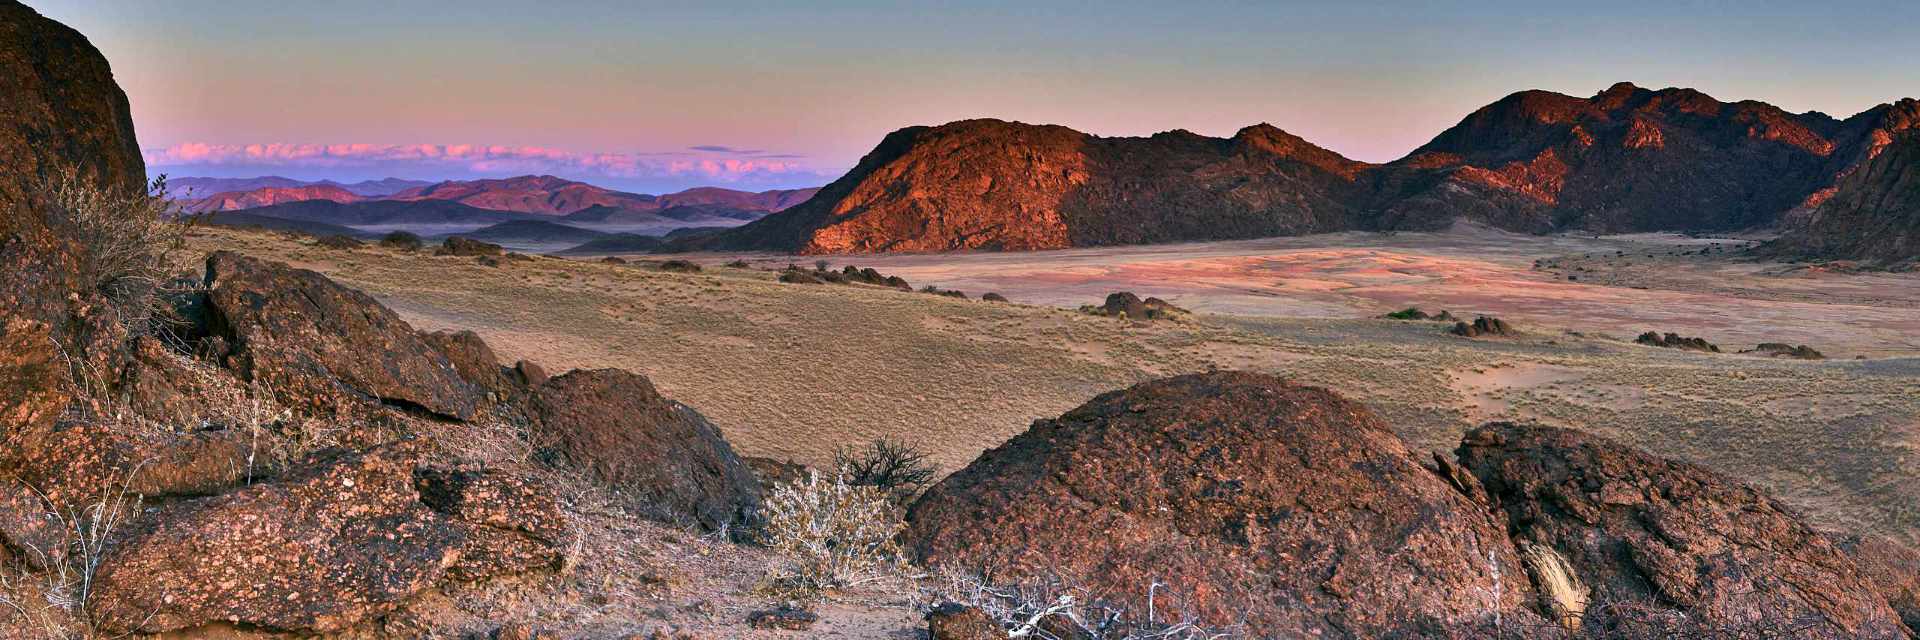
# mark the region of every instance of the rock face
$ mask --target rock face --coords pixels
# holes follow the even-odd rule
[[[1781,239],[1763,248],[1763,252],[1789,257],[1856,260],[1876,265],[1895,266],[1920,264],[1920,130],[1911,129],[1884,135],[1885,143],[1872,149],[1870,159],[1843,177],[1834,191],[1803,221],[1799,221]],[[1897,106],[1920,114],[1920,104],[1908,99]]]
[[[1911,632],[1920,634],[1920,550],[1879,537],[1854,535],[1838,540],[1840,548],[1853,559],[1863,575],[1872,582],[1876,590],[1900,616]]]
[[[0,3],[0,115],[0,168],[0,221],[20,215],[13,207],[29,203],[28,194],[38,189],[44,179],[53,178],[66,169],[78,170],[80,176],[106,188],[139,191],[145,183],[145,168],[134,133],[127,98],[114,81],[107,61],[81,34],[10,0]],[[0,222],[0,233],[6,233],[8,225]]]
[[[1755,489],[1735,483],[1699,467],[1653,457],[1600,438],[1564,429],[1493,424],[1467,434],[1458,452],[1461,464],[1472,472],[1504,512],[1514,540],[1524,548],[1551,550],[1574,580],[1562,591],[1588,592],[1581,600],[1593,603],[1632,602],[1683,613],[1691,619],[1725,630],[1756,630],[1768,625],[1797,627],[1810,620],[1810,629],[1793,637],[1834,638],[1904,638],[1900,622],[1873,585],[1836,546],[1783,505]]]
[[[1481,337],[1503,337],[1513,335],[1517,333],[1510,325],[1498,318],[1482,316],[1476,318],[1471,324],[1461,320],[1448,330],[1452,334],[1470,338]]]
[[[1211,373],[1158,380],[1101,396],[1055,420],[1043,420],[935,486],[911,506],[905,540],[913,557],[925,563],[989,572],[1000,580],[1060,579],[1115,599],[1142,616],[1150,584],[1159,581],[1155,604],[1162,620],[1188,614],[1217,627],[1242,624],[1264,637],[1474,637],[1498,619],[1540,621],[1527,611],[1532,598],[1521,563],[1488,508],[1424,465],[1369,411],[1326,391],[1249,373]]]
[[[340,459],[280,480],[186,507],[148,532],[119,545],[102,565],[95,592],[98,602],[95,624],[111,632],[158,633],[192,628],[212,622],[233,621],[274,630],[308,633],[338,632],[364,617],[393,608],[399,601],[431,585],[456,563],[465,540],[461,530],[422,504],[414,488],[411,462],[403,449],[386,449]]]
[[[443,416],[466,420],[473,416],[480,392],[460,377],[446,355],[430,346],[398,316],[364,294],[339,285],[319,274],[219,251],[207,259],[208,306],[215,316],[210,332],[225,337],[232,351],[226,355],[228,367],[248,380],[265,383],[281,395],[320,403],[333,399],[366,399],[418,408]]]
[[[734,230],[668,244],[665,250],[750,249],[830,254],[900,251],[1013,250],[1263,237],[1347,230],[1436,230],[1463,219],[1517,232],[1585,231],[1730,230],[1771,225],[1830,196],[1836,180],[1870,159],[1911,120],[1909,101],[1877,107],[1842,121],[1817,113],[1793,114],[1756,101],[1722,102],[1692,89],[1647,90],[1623,82],[1586,99],[1543,91],[1521,91],[1476,111],[1405,158],[1381,166],[1352,161],[1263,123],[1221,140],[1177,130],[1144,138],[1101,138],[1062,128],[982,119],[903,129],[890,134],[850,172],[805,203]],[[1839,211],[1868,208],[1877,224],[1909,230],[1899,241],[1911,248],[1912,215],[1880,212],[1880,208],[1912,209],[1869,196],[1886,190],[1857,188],[1828,214],[1839,237],[1860,239]],[[1913,163],[1896,154],[1876,176],[1901,172]],[[1875,176],[1877,185],[1899,182]]]
[[[639,498],[667,520],[696,524],[710,530],[751,524],[756,518],[763,491],[753,475],[714,426],[693,409],[661,397],[646,378],[624,371],[608,369],[589,371],[577,370],[552,378],[534,392],[528,413],[536,420],[532,439],[537,447],[584,470],[616,491]]]

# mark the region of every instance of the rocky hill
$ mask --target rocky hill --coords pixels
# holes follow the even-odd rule
[[[199,213],[217,211],[232,211],[270,206],[285,203],[312,200],[322,200],[340,203],[351,203],[361,201],[363,197],[342,187],[329,185],[313,185],[292,187],[265,187],[243,191],[228,191],[188,202],[182,207],[186,212]]]
[[[1519,92],[1478,110],[1403,159],[1380,166],[1352,161],[1268,125],[1250,127],[1225,140],[1176,131],[1145,138],[1101,138],[1060,127],[982,120],[904,129],[891,134],[855,168],[807,203],[703,242],[674,245],[667,249],[756,249],[813,253],[1034,249],[1260,237],[1346,230],[1433,230],[1465,219],[1516,232],[1590,231],[1733,230],[1773,226],[1828,198],[1838,177],[1850,173],[1911,118],[1906,107],[1885,104],[1842,121],[1819,113],[1793,114],[1758,101],[1723,102],[1691,89],[1648,90],[1622,82],[1587,99],[1542,91]]]
[[[1861,162],[1843,169],[1837,186],[1819,193],[1805,215],[1790,219],[1788,232],[1762,250],[1783,257],[1822,259],[1845,259],[1886,266],[1910,265],[1920,261],[1920,101],[1908,100],[1886,107],[1882,126],[1870,130]]]

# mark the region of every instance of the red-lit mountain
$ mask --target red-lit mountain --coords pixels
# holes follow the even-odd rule
[[[204,198],[190,201],[182,206],[187,212],[234,211],[309,200],[323,200],[341,203],[352,203],[366,199],[342,187],[329,185],[310,185],[286,187],[264,187],[246,191],[232,191],[220,193]]]
[[[1437,230],[1463,218],[1518,232],[1586,231],[1727,230],[1772,226],[1830,194],[1837,178],[1859,164],[1897,110],[1885,105],[1841,121],[1819,113],[1792,114],[1758,101],[1722,102],[1690,89],[1647,90],[1622,82],[1587,99],[1542,91],[1519,92],[1478,110],[1403,159],[1379,166],[1352,161],[1267,125],[1252,126],[1225,140],[1176,131],[1143,138],[1101,138],[1062,127],[984,120],[903,129],[887,136],[857,167],[804,204],[730,231],[679,243],[671,249],[759,249],[820,253],[986,249],[1009,250],[1257,237],[1343,230]]]

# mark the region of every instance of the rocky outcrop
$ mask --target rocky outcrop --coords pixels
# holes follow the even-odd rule
[[[529,478],[493,469],[428,466],[414,469],[414,485],[423,504],[461,527],[466,541],[459,561],[449,568],[449,575],[457,579],[480,580],[491,576],[560,569],[570,560],[568,553],[577,536],[570,520],[548,489]]]
[[[586,472],[615,491],[638,499],[663,520],[699,525],[709,530],[750,525],[756,520],[763,489],[715,426],[693,409],[662,397],[645,377],[619,370],[578,370],[554,377],[535,390],[528,409],[535,422],[531,439],[544,456],[554,457]]]
[[[17,2],[0,2],[0,113],[7,114],[0,122],[0,191],[0,220],[9,221],[23,214],[14,208],[36,202],[30,195],[40,190],[44,182],[72,169],[80,178],[113,191],[138,192],[146,182],[145,168],[135,136],[127,98],[115,82],[108,63],[83,35]],[[10,225],[0,221],[0,234],[8,233]]]
[[[445,239],[441,247],[435,251],[436,255],[465,256],[499,256],[504,254],[503,246],[458,236],[452,236]]]
[[[1469,338],[1488,337],[1504,337],[1516,335],[1517,331],[1509,324],[1498,318],[1479,316],[1471,323],[1463,321],[1456,322],[1449,330],[1451,334]]]
[[[1161,620],[1190,615],[1213,626],[1242,625],[1265,637],[1477,637],[1499,618],[1515,624],[1540,620],[1528,612],[1532,597],[1519,559],[1487,506],[1427,467],[1371,411],[1328,392],[1257,374],[1223,372],[1169,378],[1100,396],[1057,419],[1043,420],[935,486],[911,506],[905,540],[912,556],[923,563],[985,572],[1002,581],[1059,580],[1117,600],[1136,616],[1144,615],[1151,585]]]
[[[207,333],[223,339],[230,351],[223,356],[227,367],[251,382],[263,383],[289,401],[309,407],[327,407],[338,402],[371,401],[424,410],[437,415],[460,419],[472,417],[482,394],[460,376],[446,355],[426,343],[407,323],[368,296],[335,283],[321,275],[224,251],[208,257],[206,282],[209,307],[214,316]]]
[[[1907,266],[1920,263],[1920,129],[1886,135],[1886,143],[1875,149],[1871,158],[1842,178],[1834,191],[1803,220],[1798,222],[1781,238],[1760,249],[1764,253],[1788,258],[1854,260],[1881,266]],[[1920,103],[1910,100],[1902,102],[1903,107],[1920,112]]]
[[[1827,358],[1823,353],[1807,345],[1793,345],[1782,343],[1761,343],[1753,349],[1739,351],[1743,354],[1752,354],[1770,357],[1807,360],[1819,360]]]
[[[183,630],[222,621],[298,633],[340,632],[364,617],[393,609],[400,601],[433,584],[458,561],[465,540],[462,530],[421,503],[413,484],[412,461],[406,448],[387,448],[313,465],[271,484],[259,485],[198,504],[182,505],[151,530],[119,545],[104,562],[96,583],[96,626],[113,633],[156,633]]]
[[[1117,292],[1107,296],[1102,305],[1095,307],[1088,306],[1082,310],[1093,314],[1142,321],[1176,319],[1185,316],[1188,311],[1156,297],[1149,297],[1143,300],[1131,292]]]
[[[1675,612],[1723,631],[1804,628],[1792,636],[1814,638],[1905,638],[1900,622],[1873,585],[1837,547],[1794,512],[1767,495],[1696,466],[1653,457],[1599,437],[1557,428],[1493,423],[1467,434],[1458,452],[1460,460],[1498,504],[1516,543],[1555,561],[1528,565],[1537,577],[1546,569],[1560,575],[1558,592],[1580,595],[1567,600],[1588,603],[1628,603]]]
[[[1639,335],[1634,343],[1649,346],[1712,353],[1720,353],[1719,347],[1699,337],[1684,337],[1670,332],[1665,334],[1649,331]]]

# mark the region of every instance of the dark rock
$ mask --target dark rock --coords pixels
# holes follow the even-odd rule
[[[1758,622],[1789,626],[1806,618],[1818,623],[1793,638],[1903,638],[1897,617],[1842,551],[1783,504],[1751,487],[1740,485],[1698,466],[1656,458],[1599,437],[1564,429],[1496,423],[1475,430],[1466,435],[1457,454],[1501,507],[1517,545],[1550,556],[1578,582],[1560,593],[1588,591],[1587,602],[1632,603],[1675,612],[1710,626],[1735,630]],[[1541,562],[1529,564],[1539,578]]]
[[[224,622],[304,634],[339,632],[368,617],[390,611],[406,598],[432,585],[458,561],[465,541],[461,529],[422,504],[413,486],[411,455],[405,448],[390,448],[305,465],[286,477],[200,502],[180,505],[158,515],[155,526],[116,546],[102,565],[94,587],[94,623],[108,633],[164,633]]]
[[[423,242],[419,236],[410,232],[402,231],[394,231],[383,236],[379,242],[380,246],[405,251],[416,251],[422,248]]]
[[[1158,380],[1100,396],[1055,420],[1043,420],[936,485],[910,507],[905,541],[912,557],[930,567],[946,566],[984,572],[1009,583],[1056,579],[1118,601],[1135,617],[1145,617],[1149,586],[1158,583],[1155,605],[1162,620],[1188,615],[1214,627],[1245,623],[1266,637],[1475,637],[1488,631],[1497,617],[1514,624],[1537,620],[1526,607],[1533,601],[1519,559],[1486,506],[1463,494],[1424,465],[1371,411],[1322,389],[1298,386],[1267,375],[1221,372]]]
[[[933,607],[926,616],[929,640],[1002,640],[1008,637],[1008,632],[978,608],[950,602]]]
[[[614,265],[623,265],[627,264],[627,260],[614,256],[608,256],[601,259],[601,262]]]
[[[802,631],[809,630],[818,619],[818,615],[808,610],[787,606],[782,606],[774,609],[751,612],[747,619],[750,626],[757,629],[772,629]]]
[[[982,295],[980,299],[987,302],[1008,302],[1008,299],[1000,294],[995,292],[989,292]]]
[[[474,386],[493,393],[500,398],[511,398],[525,395],[528,386],[520,374],[501,365],[497,355],[478,335],[471,331],[447,331],[443,330],[420,336],[424,341],[445,356],[460,377]]]
[[[345,250],[357,248],[365,246],[365,243],[357,239],[343,235],[329,235],[320,238],[316,241],[316,245],[325,248],[340,250]]]
[[[1902,619],[1910,632],[1920,635],[1920,549],[1897,543],[1884,537],[1865,535],[1850,535],[1839,538],[1836,542],[1841,550],[1852,559],[1860,571],[1874,586],[1877,592]]]
[[[1463,321],[1457,323],[1448,331],[1455,335],[1472,338],[1479,337],[1504,337],[1518,334],[1510,325],[1497,318],[1479,316],[1470,324]]]
[[[209,299],[217,320],[210,332],[225,335],[233,350],[225,364],[245,379],[266,384],[292,405],[313,408],[340,401],[367,400],[417,407],[442,416],[464,419],[472,417],[481,392],[461,378],[448,357],[430,346],[400,318],[365,294],[340,286],[320,274],[221,251],[207,259]]]
[[[1897,117],[1887,117],[1887,124],[1869,135],[1871,143],[1865,161],[1844,170],[1835,188],[1802,219],[1790,219],[1789,229],[1781,238],[1762,247],[1760,253],[1777,257],[1831,260],[1837,259],[1860,260],[1872,266],[1901,268],[1920,263],[1920,101],[1909,99],[1882,107]]]
[[[1821,360],[1826,358],[1822,353],[1811,347],[1804,345],[1797,346],[1781,343],[1761,343],[1754,349],[1741,351],[1742,354],[1756,354],[1770,357],[1809,360]]]
[[[1108,295],[1102,306],[1089,308],[1095,314],[1141,321],[1165,319],[1175,319],[1188,312],[1153,296],[1143,300],[1131,292],[1119,292]]]
[[[620,370],[575,370],[549,380],[535,391],[528,409],[535,422],[532,437],[535,446],[572,464],[616,491],[639,499],[667,521],[697,524],[709,530],[752,524],[757,517],[763,489],[717,429],[695,410],[660,396],[646,377]]]
[[[514,366],[514,371],[518,376],[522,384],[531,387],[537,387],[544,384],[549,378],[547,372],[538,364],[524,360],[519,360]]]
[[[562,511],[551,490],[526,477],[478,468],[425,467],[414,470],[414,485],[424,505],[463,526],[466,544],[458,563],[449,568],[449,574],[457,579],[474,580],[535,570],[558,570],[569,561],[570,548],[577,536],[566,514]]]
[[[682,273],[697,273],[702,270],[701,266],[687,260],[675,260],[668,260],[660,263],[657,268],[662,271]]]
[[[79,178],[114,193],[131,194],[141,191],[147,178],[126,95],[115,82],[107,61],[83,35],[16,2],[0,3],[0,113],[7,114],[0,122],[0,189],[0,236],[6,235],[23,206],[42,204],[38,194],[47,180],[58,178],[66,170],[77,170]]]
[[[474,240],[459,236],[451,236],[444,240],[441,248],[435,251],[436,255],[465,256],[501,256],[505,250],[500,245]]]
[[[800,270],[788,270],[781,273],[778,279],[780,282],[798,284],[822,284],[821,280],[810,273]]]
[[[1636,344],[1665,348],[1715,353],[1719,353],[1720,349],[1715,345],[1701,338],[1695,337],[1685,337],[1672,333],[1660,334],[1650,331],[1638,336],[1635,341]]]

